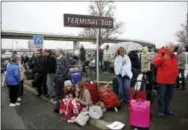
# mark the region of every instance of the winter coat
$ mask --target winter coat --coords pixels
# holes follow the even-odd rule
[[[19,64],[18,64],[11,62],[7,65],[7,71],[5,77],[5,81],[7,85],[19,85],[20,83],[20,76],[21,78],[20,73],[20,68]]]
[[[80,95],[79,98],[80,103],[86,106],[90,104],[92,104],[91,95],[88,89],[84,89],[84,92],[82,98]]]
[[[50,74],[55,73],[56,69],[56,60],[55,56],[51,55],[50,54],[47,58],[47,73]]]
[[[162,84],[175,84],[179,73],[178,68],[177,58],[176,58],[175,54],[172,54],[164,48],[161,48],[158,53],[156,57],[154,58],[153,63],[157,68],[157,83]],[[169,59],[165,60],[163,58],[165,54],[169,56]]]
[[[67,59],[65,59],[67,58],[63,56],[61,57],[56,59],[56,65],[57,63],[56,72],[56,76],[57,80],[59,80],[60,81],[64,79],[64,81],[67,77],[68,79],[69,68],[70,70],[70,65]]]
[[[46,74],[47,72],[47,58],[44,56],[39,56],[35,58],[34,59],[34,63],[33,72],[35,73]]]
[[[129,57],[131,61],[132,68],[134,68],[138,70],[140,70],[140,65],[141,67],[140,63],[141,65],[140,60],[140,59],[138,55],[135,51],[132,51],[129,53]]]
[[[80,48],[80,55],[79,56],[81,61],[85,61],[86,59],[86,52],[84,48]]]
[[[131,70],[131,63],[130,59],[127,55],[123,55],[125,56],[123,57],[119,55],[119,56],[116,57],[114,63],[114,70],[116,75],[121,75],[122,77],[127,76],[131,79],[132,79],[133,74]]]
[[[148,50],[148,47],[143,47],[141,55],[141,71],[143,72],[147,72],[151,70],[150,65],[151,67],[151,63],[149,62],[151,62],[150,58],[150,54]]]
[[[179,69],[185,69],[186,61],[185,51],[185,47],[181,46],[180,45],[177,51],[178,65]]]

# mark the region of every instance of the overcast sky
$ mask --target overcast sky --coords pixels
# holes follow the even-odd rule
[[[116,2],[116,19],[124,23],[123,31],[125,32],[119,37],[121,38],[138,39],[153,42],[159,47],[163,45],[168,41],[173,41],[177,43],[177,39],[175,35],[176,32],[181,29],[181,23],[185,23],[186,19],[187,6],[186,2]],[[58,33],[66,35],[78,35],[82,28],[69,28],[63,26],[63,13],[84,14],[88,14],[88,2],[2,2],[2,30],[14,31],[35,32],[54,33]],[[27,48],[27,40],[3,40],[2,48]],[[45,41],[44,48],[57,48],[61,47],[64,48],[72,48],[72,42],[63,42]],[[14,45],[11,44],[14,43]]]

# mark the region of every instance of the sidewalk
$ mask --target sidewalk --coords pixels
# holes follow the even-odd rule
[[[172,104],[172,108],[175,113],[176,111],[176,116],[163,118],[158,118],[156,115],[156,102],[153,104],[152,109],[153,110],[152,121],[150,130],[175,130],[188,128],[188,94],[181,90],[179,90],[175,89],[174,94],[174,99]],[[126,125],[124,129],[126,130],[130,130],[132,129],[129,125],[129,113],[128,106],[123,106],[125,107],[121,108],[119,112],[114,112],[110,111],[106,112],[101,120],[98,120],[90,119],[89,124],[99,129],[108,129],[106,126],[106,125],[115,121],[119,121],[125,124]],[[25,81],[24,83],[25,88],[31,91],[32,93],[36,93],[35,89],[31,87],[31,81]],[[43,97],[41,97],[45,100],[53,104],[55,104],[55,102],[54,101],[50,101]]]

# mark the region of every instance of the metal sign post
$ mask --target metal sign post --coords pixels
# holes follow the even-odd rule
[[[97,28],[96,43],[97,46],[96,57],[97,55],[96,60],[97,60],[96,62],[97,79],[95,80],[99,81],[99,29],[101,28],[112,29],[113,27],[113,18],[109,17],[102,17],[94,16],[84,15],[68,14],[64,14],[64,26],[69,27],[78,27],[93,28]]]
[[[97,75],[97,79],[96,79],[98,83],[99,79],[99,29],[97,29],[96,42],[96,46],[97,44],[96,49],[97,47],[97,52],[96,53],[97,57],[96,60],[97,58],[96,64],[97,68],[96,66]]]

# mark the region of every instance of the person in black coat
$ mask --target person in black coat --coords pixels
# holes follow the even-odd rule
[[[34,76],[33,87],[36,87],[38,92],[37,96],[39,97],[40,96],[43,94],[45,96],[47,96],[47,89],[46,82],[47,66],[47,62],[46,58],[43,54],[42,50],[40,48],[38,51],[37,49],[36,55],[37,55],[35,59],[34,57],[34,63],[33,70]]]
[[[86,52],[84,47],[82,46],[84,45],[81,45],[79,57],[81,62],[82,62],[83,72],[85,72],[85,66],[86,56]]]
[[[55,76],[56,68],[56,57],[52,54],[52,50],[46,50],[45,52],[47,56],[47,83],[48,93],[48,97],[52,97],[50,98],[54,97],[54,89],[53,85]]]
[[[131,61],[132,67],[133,77],[131,81],[131,87],[134,87],[137,77],[139,74],[141,67],[140,59],[136,51],[131,51],[131,53],[130,51],[128,55]]]

